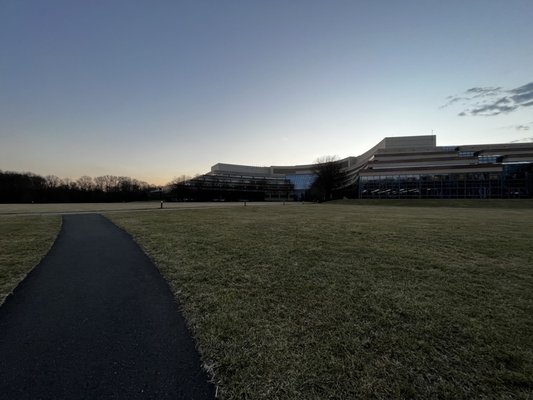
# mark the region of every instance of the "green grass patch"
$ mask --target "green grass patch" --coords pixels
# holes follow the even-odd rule
[[[52,245],[59,231],[61,224],[61,217],[57,216],[4,216],[0,218],[0,305],[5,299],[34,266],[44,257]]]
[[[532,398],[533,387],[533,209],[430,208],[327,205],[304,205],[297,207],[214,209],[159,213],[111,213],[112,220],[129,231],[155,261],[178,297],[206,364],[211,367],[223,399],[261,399],[436,398],[461,399],[484,398]]]

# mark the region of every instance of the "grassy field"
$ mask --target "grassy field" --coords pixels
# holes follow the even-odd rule
[[[329,204],[344,205],[357,205],[390,206],[413,207],[444,207],[477,208],[520,208],[533,209],[533,199],[449,199],[392,199],[388,200],[382,199],[346,199],[344,200],[338,200],[330,202]]]
[[[7,296],[27,274],[34,266],[36,266],[48,251],[53,243],[59,231],[61,224],[61,218],[58,216],[2,216],[0,219],[0,303],[1,305]]]
[[[150,201],[146,202],[104,203],[54,203],[32,204],[0,204],[0,215],[28,215],[51,214],[97,212],[132,211],[146,211],[157,210],[161,207],[159,201]],[[345,205],[385,206],[432,207],[488,208],[518,208],[533,209],[533,199],[508,199],[474,200],[450,199],[446,200],[436,199],[410,199],[408,200],[336,200],[328,204]],[[243,207],[243,202],[164,202],[164,210],[185,209],[224,208]],[[273,207],[284,206],[301,206],[299,202],[287,202],[283,204],[279,202],[247,202],[247,206],[269,206]]]
[[[160,209],[160,202],[156,201],[147,201],[145,202],[102,203],[53,203],[31,204],[0,204],[0,215],[22,215],[45,214],[82,213],[89,212],[128,211],[151,211]],[[219,208],[243,207],[243,202],[164,202],[164,210],[178,209]],[[246,206],[281,206],[283,203],[275,202],[248,202]],[[296,205],[298,203],[289,202],[285,206]]]
[[[436,398],[459,399],[485,398],[504,399],[533,397],[533,209],[505,209],[353,206],[324,204],[289,207],[214,209],[159,213],[109,213],[109,217],[130,232],[156,262],[179,299],[206,363],[212,371],[223,399],[349,399]]]

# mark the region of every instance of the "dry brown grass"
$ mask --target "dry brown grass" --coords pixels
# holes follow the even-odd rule
[[[152,201],[150,202],[107,203],[62,203],[32,204],[0,204],[0,215],[16,215],[53,214],[96,212],[125,211],[145,211],[160,210],[160,203]],[[243,207],[245,203],[239,202],[168,202],[164,204],[163,213],[165,210],[186,209],[225,208]],[[246,206],[293,206],[299,204],[290,202],[285,204],[277,202],[248,202]]]
[[[46,254],[52,245],[59,231],[61,224],[61,218],[58,216],[0,216],[0,305],[4,301],[7,296],[13,291],[18,284],[27,274]]]
[[[533,219],[532,209],[487,209],[306,205],[297,207],[219,209],[161,213],[119,213],[110,217],[132,234],[154,260],[169,281],[184,310],[206,362],[211,366],[224,399],[347,399],[436,398],[459,399],[486,398],[531,398],[533,386]]]

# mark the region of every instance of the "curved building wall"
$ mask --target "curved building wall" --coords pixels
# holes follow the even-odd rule
[[[533,144],[489,144],[454,146],[436,146],[436,135],[387,137],[361,155],[348,157],[337,161],[347,175],[342,189],[349,197],[370,198],[444,198],[533,197]],[[223,163],[212,165],[211,172],[190,181],[184,186],[199,188],[221,198],[247,198],[277,200],[303,199],[314,180],[315,164],[284,166],[253,166]]]

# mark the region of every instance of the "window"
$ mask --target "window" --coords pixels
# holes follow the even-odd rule
[[[483,155],[483,156],[479,156],[478,159],[479,164],[493,163],[497,163],[499,155]]]

